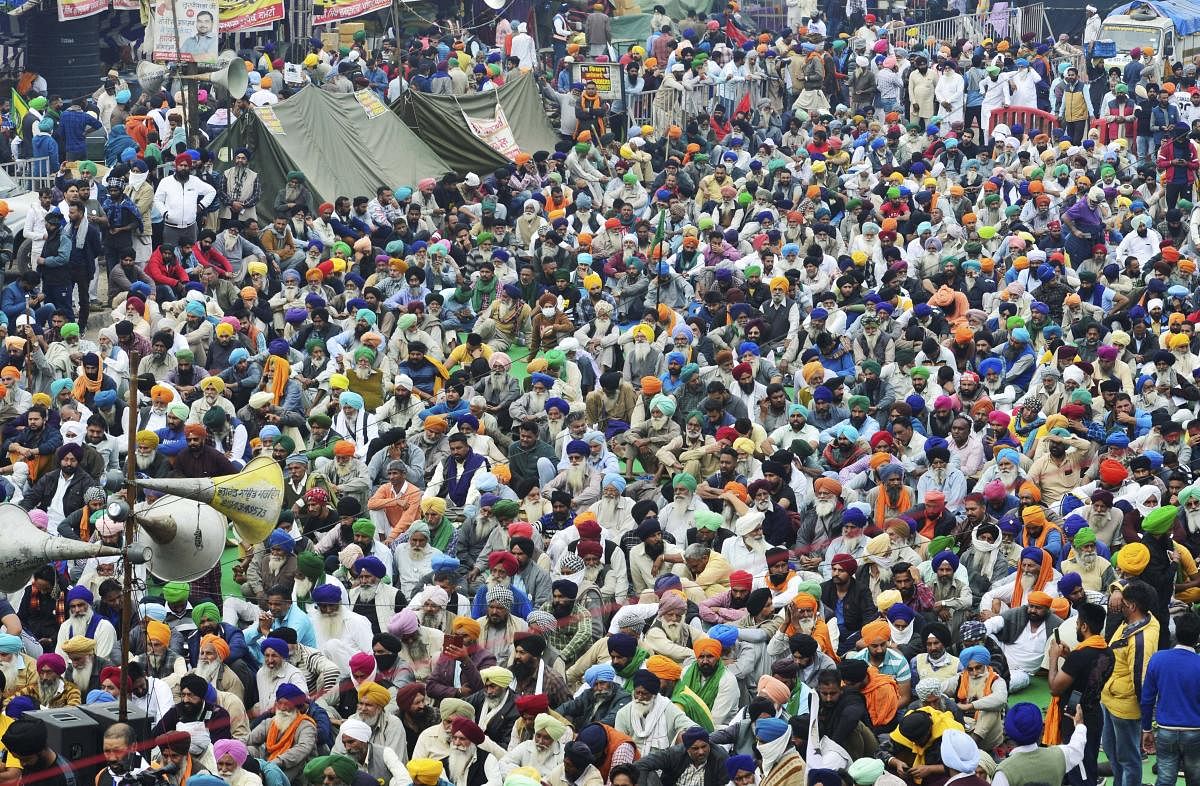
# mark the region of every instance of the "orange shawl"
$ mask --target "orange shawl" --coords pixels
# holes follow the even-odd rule
[[[1042,744],[1048,746],[1061,744],[1062,740],[1061,730],[1062,706],[1065,697],[1058,697],[1051,701],[1046,711],[1044,731],[1042,738]],[[1079,651],[1085,648],[1105,649],[1108,645],[1106,641],[1102,635],[1094,634],[1075,646],[1072,651]]]
[[[103,359],[101,358],[99,362],[98,371],[98,378],[94,381],[88,378],[85,372],[75,379],[73,386],[72,393],[76,401],[83,402],[88,393],[94,395],[100,392],[103,382],[104,376]]]
[[[273,375],[269,391],[273,397],[273,405],[278,406],[282,403],[290,374],[290,364],[284,358],[274,355],[269,355],[266,360],[268,364],[273,366]]]
[[[827,625],[821,616],[818,601],[806,593],[798,593],[792,602],[798,609],[812,609],[815,614],[815,626],[809,635],[817,642],[820,649],[836,663],[840,661],[835,649],[832,644]],[[785,631],[788,637],[800,632],[794,625],[788,624]]]
[[[884,727],[894,719],[899,707],[899,695],[897,683],[894,677],[880,673],[876,667],[869,665],[867,682],[862,691],[872,723],[876,727]]]
[[[294,743],[296,735],[302,723],[307,722],[316,724],[314,720],[306,714],[298,714],[296,718],[285,731],[280,732],[271,720],[267,722],[272,725],[269,726],[266,743],[266,749],[269,761],[273,761],[288,751]]]
[[[1042,550],[1042,561],[1039,571],[1030,592],[1042,591],[1053,577],[1053,560],[1049,552]],[[1024,592],[1018,567],[1018,572],[1015,576],[1012,597],[1008,605],[1012,608],[1017,608],[1022,605]]]
[[[884,488],[881,484],[875,505],[875,523],[877,527],[884,528],[885,521],[890,518],[887,514],[888,504],[888,498]],[[907,486],[902,486],[899,503],[897,504],[896,509],[903,512],[911,509],[913,506],[910,492]]]
[[[969,675],[965,670],[960,673],[956,696],[958,702],[963,703],[967,702],[969,683]],[[992,691],[992,685],[998,676],[996,672],[989,667],[983,692],[984,696],[990,695]]]

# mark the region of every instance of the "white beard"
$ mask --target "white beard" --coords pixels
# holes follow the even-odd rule
[[[638,362],[644,361],[649,355],[653,347],[648,343],[635,343],[631,349],[631,353],[634,359]]]
[[[12,660],[6,663],[0,663],[0,675],[3,675],[6,686],[14,687],[18,684],[20,669],[22,663],[19,652],[13,656]]]
[[[816,622],[816,617],[805,619],[799,619],[798,626],[801,632],[808,634],[812,632],[815,628]]]
[[[620,504],[620,498],[614,498],[602,497],[593,507],[593,511],[597,514],[597,518],[602,521],[616,520]]]
[[[853,553],[857,547],[862,537],[856,537],[852,538],[843,536],[843,546],[846,552]]]
[[[566,471],[566,479],[568,487],[572,492],[579,493],[585,488],[587,476],[586,473],[586,467],[582,464],[569,467]]]
[[[154,453],[148,455],[144,455],[136,451],[135,456],[136,464],[139,469],[144,470],[149,469],[153,463],[156,457]]]
[[[285,557],[268,556],[268,568],[271,573],[278,573],[282,568],[286,561]]]
[[[648,715],[653,705],[653,702],[642,702],[637,700],[630,702],[633,708],[632,711],[637,717],[644,718]]]
[[[1036,575],[1031,575],[1024,573],[1022,573],[1019,580],[1023,591],[1023,595],[1026,596],[1033,587],[1036,580]]]
[[[662,431],[667,427],[669,420],[664,416],[656,416],[652,415],[650,419],[651,426],[654,431]]]
[[[294,588],[296,597],[301,598],[308,598],[313,588],[313,583],[310,579],[298,574],[294,581]]]
[[[1019,472],[1015,468],[1011,471],[997,470],[997,475],[1006,488],[1011,488],[1018,478]]]
[[[535,413],[543,411],[545,403],[549,396],[548,393],[539,394],[532,392],[529,395],[530,403],[529,410]]]
[[[207,682],[214,684],[223,665],[220,660],[215,660],[210,663],[206,662],[201,658],[192,672],[201,677]]]
[[[1084,568],[1090,570],[1097,560],[1098,555],[1095,553],[1085,553],[1079,555],[1079,564]]]
[[[604,318],[597,316],[593,321],[595,328],[594,335],[599,336],[605,336],[609,331],[612,324],[611,318]]]
[[[835,510],[837,503],[837,499],[823,500],[818,498],[814,500],[814,510],[819,517],[824,517],[829,515]]]
[[[319,612],[314,616],[313,623],[317,641],[321,643],[340,638],[345,631],[345,617],[340,613],[331,617]]]
[[[359,380],[367,380],[371,377],[373,369],[369,368],[355,367],[355,373]]]
[[[449,769],[448,774],[453,783],[466,783],[467,768],[471,765],[471,756],[470,751],[461,751],[455,747],[451,746],[448,759]]]
[[[1190,532],[1200,532],[1200,510],[1195,511],[1187,510],[1187,526]]]
[[[671,641],[677,643],[680,641],[683,627],[683,623],[662,622],[661,627]]]
[[[93,611],[89,610],[83,616],[71,615],[70,622],[72,636],[83,636],[86,634],[88,625],[94,613]]]
[[[358,600],[364,602],[370,602],[374,600],[378,592],[378,585],[361,585],[358,589]]]
[[[271,722],[278,731],[283,732],[287,730],[296,719],[297,713],[293,710],[276,710]]]
[[[95,659],[91,659],[88,665],[85,669],[72,669],[72,681],[80,690],[86,694],[94,668]]]

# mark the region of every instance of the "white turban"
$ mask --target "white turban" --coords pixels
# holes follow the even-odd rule
[[[340,727],[340,734],[361,742],[370,742],[372,734],[371,729],[366,723],[359,719],[351,718],[344,721]]]

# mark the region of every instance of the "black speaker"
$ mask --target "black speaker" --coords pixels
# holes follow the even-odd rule
[[[141,750],[145,744],[144,750],[149,750],[151,746],[151,724],[148,716],[142,709],[131,705],[127,705],[126,723],[130,725],[134,731],[135,742]],[[115,702],[100,703],[83,705],[78,707],[97,721],[99,725],[99,734],[102,739],[105,732],[114,724],[120,722],[119,704]]]
[[[98,771],[104,766],[99,722],[79,706],[29,712],[27,716],[38,718],[45,723],[48,731],[48,747],[71,764],[78,784],[93,784]]]

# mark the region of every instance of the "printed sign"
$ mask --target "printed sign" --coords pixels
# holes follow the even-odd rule
[[[220,33],[227,33],[247,31],[268,27],[275,22],[283,20],[285,15],[283,0],[220,0]]]
[[[386,114],[388,110],[375,92],[368,89],[364,89],[355,92],[355,97],[358,102],[363,108],[369,120]]]
[[[390,8],[391,4],[390,0],[332,0],[323,4],[316,4],[313,25],[322,25],[366,15],[375,11]]]
[[[58,21],[66,21],[84,18],[108,9],[108,0],[59,0],[58,5]]]
[[[281,122],[272,107],[268,106],[256,107],[253,110],[259,118],[268,131],[274,135],[281,136],[286,135]]]
[[[514,160],[520,149],[516,141],[503,109],[497,101],[494,118],[474,118],[464,114],[464,118],[475,136],[486,143],[490,147],[510,160]]]
[[[572,82],[595,82],[600,99],[606,101],[621,100],[623,87],[620,63],[576,63],[572,65]]]
[[[167,0],[155,4],[153,60],[159,62],[177,62],[204,64],[216,64],[218,52],[218,13],[217,0]]]

